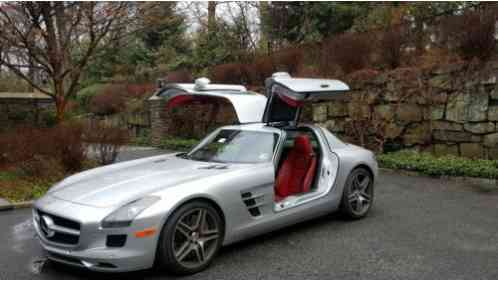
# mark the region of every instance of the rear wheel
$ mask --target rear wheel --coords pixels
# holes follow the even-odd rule
[[[344,189],[340,209],[345,216],[352,219],[358,219],[367,215],[372,205],[373,201],[374,193],[373,178],[370,172],[364,168],[357,168],[352,171],[347,180]]]
[[[184,205],[174,212],[163,228],[159,243],[158,262],[158,266],[176,274],[192,274],[200,271],[206,268],[211,262],[217,253],[221,245],[223,238],[223,222],[221,217],[211,204],[201,201],[194,201]]]

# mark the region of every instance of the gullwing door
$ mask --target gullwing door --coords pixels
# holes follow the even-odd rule
[[[159,90],[152,98],[162,98],[167,100],[165,108],[170,109],[192,103],[222,104],[227,103],[232,105],[238,118],[238,122],[242,124],[247,123],[257,123],[261,122],[267,100],[266,96],[247,91],[245,87],[237,85],[210,84],[209,80],[205,78],[195,80],[195,84],[169,84]]]
[[[299,78],[292,78],[288,73],[276,73],[270,78],[266,80],[266,92],[268,100],[263,117],[263,122],[267,123],[290,122],[297,122],[301,109],[304,104],[308,102],[317,102],[338,99],[345,99],[349,86],[343,82],[338,80]]]

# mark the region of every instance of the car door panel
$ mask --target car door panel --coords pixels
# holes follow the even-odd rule
[[[349,98],[349,95],[345,94],[349,91],[349,86],[342,82],[337,80],[323,79],[313,79],[291,78],[290,76],[281,74],[266,81],[266,93],[269,98],[265,110],[263,117],[263,122],[269,123],[280,122],[297,122],[303,105],[310,102],[316,102],[334,100],[340,99],[341,100]]]

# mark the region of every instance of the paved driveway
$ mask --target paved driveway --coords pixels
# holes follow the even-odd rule
[[[498,279],[498,191],[484,191],[461,183],[423,177],[407,176],[395,173],[382,173],[376,188],[375,204],[368,218],[357,221],[344,221],[334,214],[229,246],[223,249],[210,268],[189,278],[196,279],[311,279],[379,279],[405,278],[412,279]],[[158,279],[174,278],[162,272],[149,270],[128,274],[98,274],[48,262],[36,241],[30,219],[30,209],[0,213],[0,275],[0,279],[105,279],[109,278]]]

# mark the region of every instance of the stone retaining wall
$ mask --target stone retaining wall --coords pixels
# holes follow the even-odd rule
[[[379,151],[385,151],[403,149],[415,149],[440,155],[448,154],[473,158],[498,159],[498,62],[493,62],[483,66],[459,63],[431,69],[402,68],[382,73],[371,70],[365,70],[354,73],[344,79],[352,88],[348,99],[316,104],[304,109],[302,119],[323,125],[343,139]],[[219,126],[234,123],[236,119],[233,109],[230,105],[222,105],[213,119],[213,107],[209,105],[195,105],[183,106],[173,110],[166,110],[165,101],[161,99],[151,99],[149,103],[152,139],[157,144],[166,137],[201,137],[211,130]]]
[[[7,98],[0,96],[0,130],[3,130],[12,126],[19,125],[38,125],[44,121],[44,113],[55,110],[55,104],[51,99],[47,98],[17,98],[11,97]]]
[[[440,155],[449,154],[474,158],[498,159],[498,63],[479,67],[461,63],[433,69],[400,68],[386,73],[366,70],[355,73],[345,79],[352,88],[349,100],[315,104],[312,109],[312,121],[325,126],[344,139],[378,150],[413,148],[418,150],[431,152]]]

